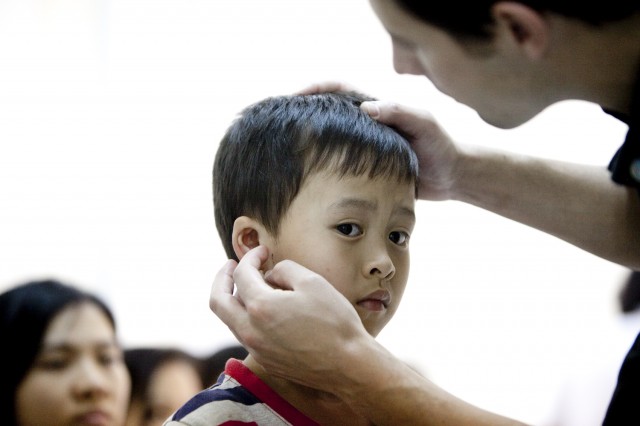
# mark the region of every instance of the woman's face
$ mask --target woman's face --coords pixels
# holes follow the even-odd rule
[[[120,426],[124,424],[130,391],[130,380],[123,358],[122,351],[116,339],[115,332],[108,318],[101,309],[91,303],[83,303],[65,308],[53,318],[45,333],[40,350],[33,364],[16,390],[16,418],[19,426],[65,426],[69,425]]]
[[[134,400],[130,407],[126,426],[161,426],[170,416],[193,396],[203,389],[200,376],[195,366],[185,360],[179,359],[174,359],[162,363],[153,373],[149,383],[145,401]]]

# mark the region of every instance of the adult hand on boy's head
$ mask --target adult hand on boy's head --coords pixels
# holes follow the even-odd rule
[[[339,372],[350,355],[345,353],[356,341],[365,344],[374,340],[365,330],[353,306],[329,283],[319,275],[291,261],[282,261],[266,274],[266,282],[259,269],[268,257],[268,252],[263,246],[248,251],[236,267],[233,262],[228,262],[217,275],[212,287],[210,302],[211,309],[232,331],[236,337],[269,373],[312,387],[327,391],[333,390],[337,383],[345,379]],[[233,295],[234,281],[237,287],[237,294]]]
[[[385,101],[368,101],[362,103],[361,108],[377,121],[394,128],[408,140],[418,157],[420,166],[419,198],[429,200],[446,200],[454,198],[454,185],[456,180],[458,160],[461,156],[456,146],[451,139],[428,112],[414,109],[391,102]],[[345,82],[339,81],[325,81],[312,84],[297,93],[299,94],[309,94],[342,91],[358,91],[355,87]]]
[[[386,101],[369,101],[362,103],[361,108],[376,120],[395,129],[407,139],[416,153],[418,158],[420,167],[418,195],[420,199],[433,200],[447,200],[453,198],[454,186],[459,171],[458,161],[461,157],[460,151],[451,139],[428,112]]]

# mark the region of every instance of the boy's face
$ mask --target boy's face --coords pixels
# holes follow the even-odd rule
[[[395,1],[383,0],[370,0],[372,8],[391,37],[394,69],[401,74],[424,75],[442,92],[471,107],[488,123],[500,128],[511,128],[523,124],[551,103],[543,90],[545,85],[533,85],[540,80],[540,74],[521,56],[513,53],[517,51],[510,42],[509,33],[499,26],[493,40],[484,42],[465,42],[466,46],[438,27],[425,23],[401,8]]]
[[[409,272],[409,238],[415,223],[414,205],[415,188],[413,183],[398,183],[393,179],[371,179],[366,176],[340,178],[333,174],[321,172],[308,177],[281,223],[278,238],[260,242],[271,250],[273,263],[286,259],[290,259],[322,275],[353,304],[367,330],[371,335],[376,336],[393,316],[403,295]]]

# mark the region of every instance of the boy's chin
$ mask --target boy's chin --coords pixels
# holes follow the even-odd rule
[[[365,328],[365,329],[372,337],[376,338],[377,336],[382,330],[386,324],[382,324],[382,325],[378,324],[374,325],[370,325],[366,324],[363,320],[363,324]]]

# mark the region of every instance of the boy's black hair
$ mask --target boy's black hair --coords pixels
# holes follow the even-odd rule
[[[281,219],[298,193],[302,183],[309,175],[327,169],[341,176],[357,176],[366,174],[372,178],[382,178],[417,182],[418,164],[415,154],[405,139],[389,127],[376,122],[358,107],[364,100],[374,100],[357,92],[271,97],[247,107],[232,124],[222,139],[215,158],[213,170],[213,198],[216,226],[228,257],[236,259],[231,240],[234,220],[242,215],[258,220],[273,235],[277,235]]]

